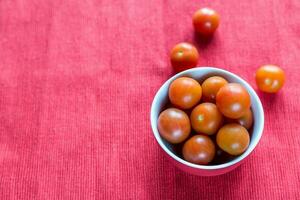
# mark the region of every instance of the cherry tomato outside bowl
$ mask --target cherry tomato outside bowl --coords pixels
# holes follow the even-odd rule
[[[256,83],[259,89],[264,92],[271,93],[275,93],[279,91],[283,86],[285,82],[285,74],[283,70],[279,67],[275,65],[263,65],[256,71],[255,80],[256,78]]]
[[[195,12],[193,16],[193,23],[195,31],[201,35],[206,36],[210,36],[215,32],[219,25],[220,21],[220,17],[218,13],[214,10],[210,8],[202,8]]]
[[[170,60],[173,68],[175,71],[176,72],[180,72],[197,66],[199,58],[199,54],[198,51],[195,46],[189,43],[184,42],[176,45],[172,48],[170,56]]]

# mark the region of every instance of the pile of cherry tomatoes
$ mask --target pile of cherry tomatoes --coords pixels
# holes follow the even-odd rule
[[[282,87],[285,81],[285,75],[283,70],[279,67],[275,65],[268,64],[260,67],[256,72],[255,78],[258,87],[261,91],[269,93],[275,93],[279,91]],[[197,48],[193,45],[189,43],[183,42],[175,45],[171,51],[171,63],[175,71],[178,72],[191,68],[196,67],[198,63],[199,58],[199,54]],[[200,38],[205,38],[212,37],[214,33],[217,29],[219,25],[220,21],[220,17],[218,13],[214,10],[209,8],[203,8],[197,11],[196,11],[193,17],[193,22],[194,28],[196,32]]]
[[[189,77],[184,77],[178,78],[172,82],[169,88],[168,95],[171,104],[164,110],[160,114],[158,120],[158,129],[161,136],[172,145],[173,150],[187,161],[196,164],[218,164],[226,162],[233,157],[240,155],[248,148],[250,141],[250,135],[253,122],[253,115],[251,109],[251,103],[250,96],[247,91],[242,85],[235,83],[230,83],[222,77],[218,76],[211,76],[201,83]],[[255,78],[258,87],[261,91],[269,93],[276,93],[281,89],[285,81],[285,75],[283,70],[277,66],[269,64],[261,66],[256,72]],[[178,72],[198,66],[199,54],[197,49],[194,45],[184,42],[176,45],[171,51],[171,63],[175,71]],[[212,9],[208,8],[202,8],[195,13],[193,17],[193,22],[194,28],[199,37],[207,38],[212,37],[219,25],[220,21],[220,17],[218,13]]]
[[[248,130],[252,128],[253,119],[252,112],[250,108],[251,104],[250,96],[247,91],[242,85],[235,83],[229,83],[223,78],[219,76],[213,76],[206,79],[201,85],[197,80],[187,77],[178,78],[172,82],[169,88],[168,95],[171,106],[160,113],[158,120],[158,129],[162,137],[170,143],[179,148],[179,153],[187,161],[197,164],[209,164],[215,159],[215,155],[217,150],[223,154],[234,156],[242,154],[247,148],[250,142],[250,138]]]

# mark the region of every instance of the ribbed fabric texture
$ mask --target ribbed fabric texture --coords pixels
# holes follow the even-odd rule
[[[299,97],[300,41],[300,2],[296,0],[274,1],[259,0],[245,1],[231,0],[225,1],[121,0],[0,0],[0,200],[55,199],[179,199],[256,199],[300,199],[299,191],[300,181],[300,115]],[[197,177],[182,172],[169,163],[153,137],[149,120],[151,102],[157,90],[173,74],[169,61],[169,51],[175,44],[184,41],[193,43],[198,47],[201,58],[199,62],[199,66],[213,66],[223,68],[239,75],[245,79],[255,88],[254,73],[260,64],[272,63],[280,65],[286,72],[287,81],[282,91],[275,95],[269,95],[258,92],[265,110],[265,127],[263,136],[256,150],[242,166],[228,174],[216,177]],[[213,40],[206,44],[199,41],[194,35],[192,24],[192,15],[199,7],[209,6],[220,12],[221,24]]]

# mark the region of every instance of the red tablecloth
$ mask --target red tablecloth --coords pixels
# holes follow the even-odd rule
[[[26,0],[1,0],[0,5],[0,199],[186,199],[299,199],[300,173],[300,115],[299,97],[300,93],[299,75],[300,63],[300,2],[296,0],[276,1],[255,0],[251,1],[217,1],[111,0]],[[276,95],[268,95],[258,92],[265,109],[265,129],[261,142],[246,163],[231,173],[216,177],[198,177],[187,174],[177,169],[168,161],[155,141],[150,128],[149,113],[152,100],[160,85],[172,75],[168,54],[173,45],[184,40],[198,45],[201,56],[200,66],[215,66],[234,72],[247,80],[256,88],[254,80],[255,69],[261,64],[272,63],[280,65],[286,71],[287,81],[285,87]],[[218,31],[213,40],[208,44],[200,44],[194,37],[191,17],[194,11],[202,6],[210,6],[220,12],[222,21]]]

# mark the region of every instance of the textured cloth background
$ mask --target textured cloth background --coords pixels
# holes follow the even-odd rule
[[[299,199],[300,173],[300,125],[299,86],[300,72],[300,4],[299,0],[258,0],[248,1],[232,0],[224,1],[122,0],[0,0],[0,199],[177,199]],[[267,63],[279,64],[285,70],[287,78],[285,88],[276,95],[268,95],[258,92],[265,109],[265,129],[261,142],[246,163],[231,173],[216,177],[197,177],[182,172],[169,163],[156,143],[150,128],[149,113],[152,100],[160,85],[171,76],[172,72],[169,62],[169,51],[177,43],[184,40],[198,45],[201,56],[200,66],[215,66],[234,72],[247,80],[256,88],[254,80],[254,72],[259,65]],[[208,44],[202,44],[194,37],[191,17],[194,11],[203,6],[209,6],[219,11],[221,15],[221,25],[213,40]]]

